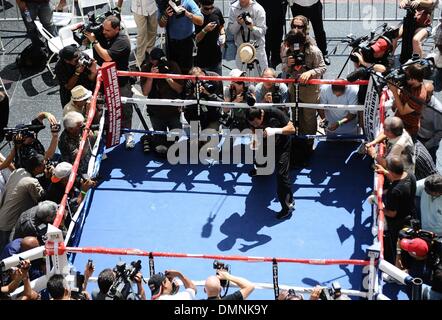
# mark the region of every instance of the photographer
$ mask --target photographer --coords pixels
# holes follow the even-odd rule
[[[210,101],[223,101],[222,95],[223,95],[222,81],[201,81],[197,84],[195,80],[187,80],[185,84],[184,93],[184,98],[188,100],[195,99],[197,98],[196,90],[199,90],[199,95],[201,100]],[[220,110],[216,107],[210,107],[201,105],[198,115],[198,107],[194,105],[184,107],[184,114],[185,118],[189,124],[193,121],[200,121],[200,126],[202,130],[209,128],[217,130],[219,129]],[[190,75],[201,76],[219,76],[218,74],[209,71],[205,71],[198,67],[193,67],[189,72]]]
[[[227,270],[216,270],[216,276],[210,276],[206,279],[205,284],[204,290],[207,295],[207,300],[244,300],[248,298],[255,288],[253,284],[244,278],[239,277],[231,275]],[[220,296],[222,288],[220,280],[228,281],[238,286],[241,289],[231,294],[226,295],[223,297]]]
[[[258,3],[252,0],[237,0],[231,4],[229,12],[228,26],[227,28],[234,37],[235,45],[239,48],[242,43],[253,43],[256,50],[256,58],[262,71],[269,66],[265,49],[265,36],[267,28],[266,23],[266,14],[262,6]],[[236,53],[236,65],[240,70],[243,66],[239,56],[239,52]]]
[[[313,44],[304,31],[306,27],[305,23],[306,18],[302,16],[298,16],[293,19],[293,23],[296,28],[291,30],[286,36],[284,43],[285,47],[282,51],[283,69],[286,73],[286,78],[293,78],[299,80],[300,84],[299,89],[299,102],[304,103],[319,103],[320,88],[319,85],[310,85],[306,83],[311,79],[319,79],[326,72],[326,66],[324,62],[322,53],[317,46]],[[317,123],[316,110],[308,108],[300,108],[298,112],[298,119],[292,119],[299,122],[299,134],[306,134],[315,135],[317,131]],[[305,139],[292,145],[297,149],[293,153],[295,165],[303,167],[307,166],[310,158],[313,152],[314,139]],[[292,102],[296,101],[296,91],[294,85],[290,84],[289,88],[290,98]],[[292,114],[296,116],[296,110],[292,110]]]
[[[167,38],[167,57],[171,60],[176,61],[185,75],[193,65],[194,39],[193,34],[195,30],[194,24],[199,26],[203,25],[203,17],[200,10],[194,0],[173,0],[172,3],[176,4],[174,9],[166,3],[165,5],[159,6],[158,14],[159,20],[159,26],[162,28],[166,28]]]
[[[39,294],[32,290],[28,272],[31,266],[30,260],[22,260],[18,266],[10,270],[11,276],[11,282],[4,286],[2,284],[0,291],[0,300],[8,300],[12,298],[8,295],[13,292],[22,284],[24,285],[24,290],[20,297],[17,298],[17,300],[35,300],[39,299]]]
[[[149,98],[154,99],[179,99],[183,90],[183,81],[169,78],[165,79],[143,78],[141,80],[142,93]],[[182,127],[180,120],[180,108],[174,106],[148,105],[147,109],[154,130],[163,131],[178,129]],[[144,62],[141,69],[142,72],[177,74],[181,73],[180,67],[176,62],[167,59],[163,50],[159,48],[154,48]],[[153,138],[156,152],[160,154],[167,154],[168,142],[165,135],[155,135]]]
[[[60,100],[63,109],[68,104],[71,98],[71,90],[79,84],[89,90],[94,90],[95,86],[95,82],[97,75],[97,65],[96,61],[90,58],[84,53],[79,51],[76,45],[69,45],[60,50],[59,55],[59,59],[55,66],[55,73],[60,86]]]
[[[71,289],[68,282],[62,274],[54,274],[48,279],[47,286],[47,290],[51,297],[51,300],[72,300],[71,295]]]
[[[423,179],[417,181],[416,197],[420,197],[420,203],[421,223],[423,229],[435,233],[437,236],[442,237],[442,217],[441,213],[442,203],[442,174],[435,174]]]
[[[256,99],[257,103],[288,103],[288,86],[284,83],[262,82],[257,84],[255,89]],[[276,78],[276,71],[272,68],[266,68],[262,74],[262,78]],[[288,114],[288,109],[283,107],[282,111]]]
[[[187,277],[180,272],[175,270],[166,270],[164,274],[160,272],[155,274],[149,279],[148,284],[151,291],[151,300],[195,300],[196,292],[196,288],[193,282]],[[179,286],[175,283],[174,279],[175,277],[179,278],[183,283],[186,291],[179,292]]]
[[[92,300],[146,300],[145,292],[143,286],[143,277],[140,271],[141,267],[141,260],[132,262],[128,268],[124,262],[119,262],[114,269],[107,268],[101,271],[98,277],[98,284],[99,290],[94,290],[92,293]],[[132,283],[135,282],[137,286],[137,295],[132,290]]]
[[[235,80],[237,81],[231,81],[230,85],[224,87],[224,101],[227,102],[246,103],[250,106],[254,105],[256,101],[255,94],[253,85],[249,87],[244,81]],[[224,107],[223,110],[220,121],[222,125],[228,128],[233,129],[245,130],[248,126],[245,116],[245,110],[241,108],[232,108]],[[244,77],[246,73],[238,69],[232,69],[229,74],[230,77]]]
[[[396,111],[395,115],[402,119],[405,128],[412,138],[416,138],[420,124],[420,118],[427,96],[427,92],[423,82],[427,68],[427,66],[420,63],[413,63],[405,68],[406,84],[400,89],[395,85],[389,83],[388,87],[393,94],[394,98],[393,110]]]
[[[121,31],[121,26],[120,19],[112,15],[106,18],[102,25],[102,35],[100,34],[95,35],[93,32],[85,32],[85,35],[92,45],[94,52],[94,56],[100,66],[105,62],[116,62],[116,69],[120,71],[128,71],[131,48],[129,37]],[[132,121],[133,107],[131,103],[124,103],[122,106],[121,129],[125,128],[130,129],[132,126]],[[118,77],[118,82],[120,90],[120,95],[129,98],[133,96],[129,77]],[[125,133],[125,144],[126,148],[130,149],[134,148],[135,144],[133,133]]]
[[[0,252],[7,243],[8,243],[11,232],[21,213],[36,205],[45,196],[45,191],[36,177],[44,173],[45,170],[44,157],[38,154],[28,160],[26,168],[20,168],[13,171],[6,185],[6,189],[3,198],[0,209]]]
[[[54,156],[57,146],[58,138],[58,134],[60,130],[60,126],[54,116],[48,112],[40,112],[35,119],[31,121],[30,125],[19,124],[11,134],[10,139],[14,142],[14,146],[4,162],[0,164],[0,170],[4,169],[13,164],[16,169],[25,167],[28,160],[37,154],[43,155],[45,160],[49,160]],[[43,128],[43,120],[48,118],[51,130],[51,139],[50,144],[47,150],[45,150],[42,144],[38,139],[38,132]]]
[[[219,8],[214,6],[214,0],[200,0],[200,9],[204,19],[203,25],[199,26],[196,26],[195,31],[196,36],[195,38],[198,48],[195,65],[209,71],[215,72],[219,75],[222,75],[222,52],[221,48],[224,46],[226,39],[226,35],[224,27],[225,20]]]

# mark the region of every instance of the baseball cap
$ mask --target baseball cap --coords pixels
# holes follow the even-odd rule
[[[59,52],[59,57],[66,60],[72,60],[72,59],[77,57],[78,55],[78,49],[76,45],[74,44],[62,48]]]
[[[418,257],[425,257],[428,253],[429,250],[427,242],[424,240],[419,238],[416,238],[412,239],[402,239],[400,242],[400,247],[404,250]]]
[[[229,74],[230,77],[241,77],[245,75],[245,72],[238,69],[232,69]]]
[[[163,273],[159,272],[161,273],[157,273],[151,276],[148,282],[148,285],[151,291],[152,297],[152,299],[156,299],[161,293],[162,282],[165,280],[166,276]]]
[[[371,47],[373,51],[373,54],[381,53],[384,54],[388,49],[390,45],[390,44],[387,40],[383,38],[379,38]]]
[[[72,164],[71,164],[67,162],[61,162],[55,167],[51,180],[53,183],[57,183],[62,179],[69,176],[72,170]]]

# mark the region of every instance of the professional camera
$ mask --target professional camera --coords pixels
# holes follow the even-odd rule
[[[323,288],[320,294],[320,299],[323,300],[337,300],[340,296],[341,298],[341,287],[339,283],[340,282],[335,281],[331,284],[333,285],[329,288],[327,287]]]
[[[250,25],[253,22],[251,16],[249,12],[243,12],[237,17],[241,17],[244,21],[244,22],[246,25]]]
[[[214,260],[213,264],[213,268],[214,270],[218,270],[227,271],[229,274],[231,269],[230,265],[224,263],[217,260]],[[228,282],[227,280],[220,280],[220,283],[223,288],[224,288],[227,286]]]
[[[432,232],[424,230],[421,229],[421,226],[419,220],[413,219],[410,222],[411,226],[409,227],[405,227],[401,230],[399,232],[399,239],[407,239],[420,238],[430,243],[436,238],[436,234]]]
[[[96,16],[94,12],[88,13],[88,18],[86,23],[80,25],[77,29],[73,30],[74,39],[78,44],[82,45],[86,38],[84,34],[86,32],[93,33],[97,39],[99,41],[104,39],[103,32],[103,24],[106,18],[110,16],[115,16],[119,17],[120,13],[117,9],[113,9],[108,11],[103,14]]]
[[[164,74],[165,73],[169,73],[170,71],[170,70],[167,57],[164,56],[159,59],[158,68],[159,72]]]
[[[371,35],[367,35],[356,38],[352,35],[348,35],[346,40],[342,42],[347,42],[349,46],[353,48],[350,58],[353,62],[358,63],[359,61],[358,57],[353,53],[357,52],[360,53],[366,62],[371,63],[375,63],[377,59],[381,59],[378,57],[385,57],[392,51],[393,47],[392,43],[393,39],[398,37],[399,28],[397,27],[388,26],[387,23],[385,23],[379,27],[382,28],[382,32],[376,35],[376,29],[369,34]]]
[[[216,91],[216,87],[211,81],[205,80],[201,80],[200,83],[209,94],[214,94]]]
[[[282,97],[280,91],[280,85],[277,83],[275,83],[273,87],[272,96],[272,102],[275,103],[282,103]]]
[[[93,64],[93,59],[91,58],[86,54],[82,52],[80,53],[80,57],[78,61],[79,64],[87,68],[90,68]]]
[[[136,261],[132,261],[128,268],[125,263],[121,261],[117,263],[116,267],[112,270],[116,273],[116,278],[114,282],[107,293],[106,300],[139,300],[138,296],[132,292],[132,282],[135,276],[142,268],[141,264],[141,260]]]
[[[245,87],[244,85],[243,94],[245,93],[245,102],[250,106],[254,106],[256,102],[256,98],[255,97],[246,85]],[[234,87],[230,87],[230,93],[231,101],[235,100],[237,96],[237,93]]]
[[[34,137],[35,134],[38,134],[39,131],[45,128],[45,126],[43,125],[27,125],[22,124],[18,125],[14,128],[3,128],[5,140],[9,142],[13,141],[16,144],[21,144],[27,136],[28,137]]]

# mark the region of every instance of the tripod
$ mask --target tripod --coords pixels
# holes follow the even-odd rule
[[[256,59],[255,59],[250,63],[242,63],[242,71],[247,72],[247,77],[248,76],[250,77],[254,69],[258,72],[258,76],[261,76],[262,71],[258,60]],[[247,68],[247,71],[246,70]]]

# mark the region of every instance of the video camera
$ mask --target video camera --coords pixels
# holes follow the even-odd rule
[[[253,21],[249,12],[242,12],[239,16],[238,14],[238,18],[240,17],[245,21],[243,22],[247,25],[251,25]]]
[[[46,127],[43,125],[33,125],[31,124],[27,125],[21,124],[19,125],[18,125],[14,128],[3,128],[4,136],[6,140],[6,141],[10,142],[12,141],[16,144],[21,144],[27,136],[28,137],[33,137],[40,131]]]
[[[96,16],[94,12],[88,13],[88,18],[86,23],[82,24],[77,28],[73,30],[74,40],[81,46],[86,38],[84,34],[85,32],[94,33],[94,34],[99,42],[101,38],[104,39],[103,32],[103,24],[106,18],[110,16],[115,16],[120,17],[120,12],[115,8],[108,11],[103,14]]]
[[[214,260],[213,265],[213,269],[215,270],[219,270],[226,271],[229,273],[230,273],[231,269],[230,265],[229,265],[217,260]],[[228,284],[228,280],[220,280],[220,283],[223,288],[225,288]]]
[[[155,0],[159,11],[165,13],[168,7],[172,8],[177,18],[184,16],[184,8],[180,5],[182,5],[182,1],[180,0]]]
[[[327,287],[323,288],[319,296],[321,300],[337,300],[342,295],[341,290],[341,286],[338,281],[334,281],[331,287]]]
[[[366,35],[356,38],[352,35],[348,35],[346,40],[342,41],[348,43],[349,46],[353,48],[351,53],[350,58],[353,62],[358,63],[359,61],[358,57],[353,53],[357,52],[360,53],[366,62],[371,63],[375,63],[379,59],[386,56],[391,52],[393,48],[392,41],[398,37],[399,29],[400,28],[396,27],[388,26],[386,22],[371,32],[370,35]],[[382,28],[381,33],[376,35],[376,29]],[[377,53],[377,57],[373,56]]]
[[[432,232],[424,230],[421,229],[421,225],[419,220],[413,219],[410,222],[411,226],[409,227],[405,227],[401,230],[399,232],[399,239],[407,239],[420,238],[424,240],[428,243],[430,243],[436,238],[436,234]]]
[[[434,58],[430,57],[431,58],[421,58],[417,55],[413,55],[412,59],[408,62],[402,65],[398,68],[391,70],[389,74],[385,76],[385,81],[394,83],[397,87],[402,87],[406,86],[407,82],[407,75],[405,71],[407,67],[413,64],[419,64],[425,67],[425,78],[428,78],[432,73],[434,66]]]
[[[123,261],[118,262],[113,270],[116,274],[116,278],[111,287],[110,287],[105,300],[139,300],[139,296],[132,292],[132,282],[137,273],[142,269],[141,260],[131,262],[130,266],[127,267]]]

